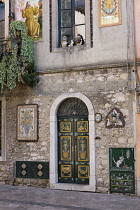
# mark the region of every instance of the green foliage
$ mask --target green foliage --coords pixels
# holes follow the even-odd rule
[[[22,21],[13,21],[10,25],[10,37],[14,39],[16,36],[16,30],[20,30],[21,32],[22,45],[21,48],[21,55],[22,61],[26,63],[26,62],[29,63],[34,61],[34,51],[33,42],[32,38],[27,35],[27,31],[25,23]]]
[[[39,81],[38,77],[37,79],[36,76],[36,72],[34,63],[30,63],[26,66],[25,71],[25,72],[22,76],[23,79],[25,83],[31,87],[34,87]]]
[[[1,88],[2,90],[5,83],[6,79],[6,60],[5,62],[6,58],[4,57],[3,56],[2,62],[0,64],[0,80]]]
[[[23,79],[24,83],[30,86],[30,87],[34,87],[39,81],[37,77],[36,71],[34,63],[34,51],[33,42],[32,38],[27,35],[26,24],[22,21],[13,21],[10,25],[10,39],[15,39],[16,37],[16,30],[20,30],[21,32],[21,41],[22,39],[20,50],[20,54],[18,54],[18,48],[17,44],[14,45],[14,49],[10,50],[12,51],[7,54],[9,55],[4,55],[0,64],[0,79],[1,89],[3,90],[4,85],[6,85],[8,89],[12,90],[16,87],[16,83],[22,81],[21,78]]]

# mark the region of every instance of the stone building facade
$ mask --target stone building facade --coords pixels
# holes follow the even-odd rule
[[[13,92],[6,90],[1,94],[2,108],[2,152],[0,166],[0,183],[17,185],[40,186],[55,189],[73,190],[98,192],[105,192],[110,191],[110,168],[111,162],[114,157],[110,159],[109,152],[111,148],[125,148],[134,149],[135,156],[136,138],[135,120],[136,106],[136,100],[135,83],[136,79],[134,37],[133,1],[129,0],[120,1],[121,17],[121,23],[100,28],[98,24],[99,10],[98,0],[85,0],[86,45],[67,47],[63,48],[58,46],[58,41],[57,31],[58,27],[57,18],[59,14],[57,0],[53,1],[43,0],[43,31],[42,40],[34,41],[35,57],[39,78],[39,82],[35,88],[30,88],[20,83]],[[79,100],[77,104],[79,114],[80,102],[83,101],[88,111],[87,118],[89,131],[87,135],[89,139],[88,147],[87,151],[89,160],[89,184],[68,183],[66,178],[60,184],[59,180],[58,169],[60,152],[58,147],[59,141],[59,130],[58,122],[59,118],[58,113],[60,106],[68,99]],[[36,142],[32,141],[17,141],[17,105],[28,105],[37,103],[38,109],[37,121],[38,125],[38,138]],[[27,162],[49,162],[49,178],[46,179],[17,177],[17,169],[16,161]],[[110,120],[110,117],[114,110],[120,118],[114,125]],[[137,193],[136,178],[134,181],[134,193]],[[97,113],[100,113],[101,121],[96,121]],[[12,9],[13,12],[15,8],[14,1],[11,1]],[[65,166],[72,163],[64,163]],[[65,118],[72,117],[66,115]],[[85,161],[82,167],[86,165]]]

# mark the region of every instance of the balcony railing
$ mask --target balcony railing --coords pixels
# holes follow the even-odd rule
[[[1,61],[3,57],[3,56],[8,54],[9,50],[7,42],[7,40],[1,40],[0,38],[0,63]]]
[[[10,54],[12,49],[14,49],[14,48],[16,44],[18,48],[17,55],[18,56],[20,55],[21,43],[21,38],[14,38],[16,39],[12,39],[4,40],[5,39],[1,40],[0,38],[0,63],[2,60],[3,56],[8,55]]]

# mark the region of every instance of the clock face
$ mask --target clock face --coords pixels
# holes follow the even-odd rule
[[[96,113],[95,116],[95,121],[97,122],[101,122],[102,118],[102,115],[100,113]]]

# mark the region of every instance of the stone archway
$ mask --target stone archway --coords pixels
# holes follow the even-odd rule
[[[84,95],[80,93],[66,93],[57,97],[53,104],[52,105],[50,112],[50,188],[53,189],[73,190],[84,191],[91,191],[95,192],[96,188],[95,168],[95,126],[94,113],[94,109],[92,104],[88,98]],[[58,183],[58,151],[57,153],[58,146],[57,148],[58,143],[57,124],[57,112],[60,105],[65,99],[70,98],[74,98],[72,97],[81,99],[85,104],[87,107],[89,113],[88,117],[89,123],[89,135],[90,155],[90,174],[89,185],[84,185],[68,184]]]

